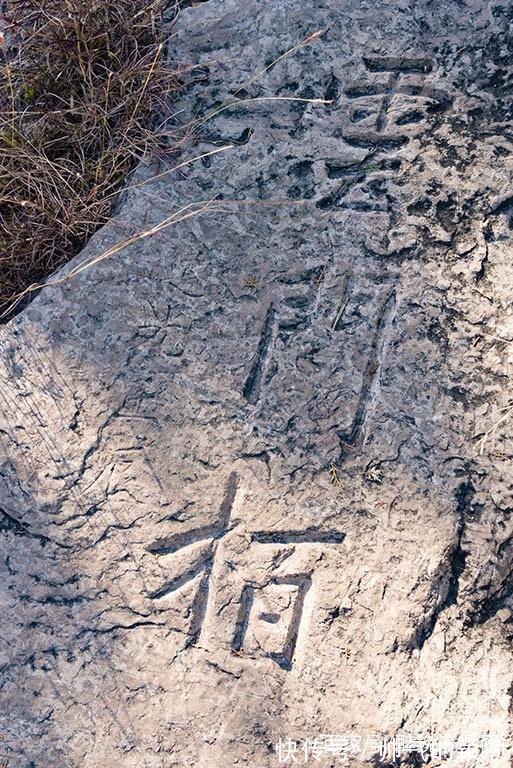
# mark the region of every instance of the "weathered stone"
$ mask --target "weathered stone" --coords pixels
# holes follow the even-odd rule
[[[302,742],[325,734],[470,739],[491,734],[505,740],[505,752],[489,764],[507,768],[511,743],[511,624],[494,619],[510,598],[513,567],[511,362],[513,266],[510,258],[512,129],[510,8],[496,2],[402,2],[214,0],[183,12],[172,40],[174,56],[200,63],[205,78],[186,94],[176,113],[179,123],[205,116],[198,143],[187,150],[191,158],[229,144],[232,148],[160,176],[141,167],[116,217],[70,266],[1,332],[3,375],[0,565],[2,569],[2,750],[10,765],[54,768],[276,767],[278,739]],[[67,279],[73,269],[134,233],[156,226],[185,206],[195,214]],[[367,751],[349,756],[351,766],[380,764],[379,745],[361,742]],[[255,79],[272,62],[316,31],[323,31]],[[484,759],[469,749],[457,764],[477,768]],[[342,758],[325,755],[306,764],[336,766]],[[241,103],[205,117],[236,93]]]

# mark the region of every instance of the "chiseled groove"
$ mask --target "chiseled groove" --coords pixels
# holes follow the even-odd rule
[[[275,581],[276,584],[284,584],[296,586],[298,590],[284,646],[283,652],[279,654],[274,653],[270,654],[272,659],[281,667],[287,671],[291,669],[298,638],[306,595],[310,588],[312,583],[312,579],[310,574],[299,574],[301,575],[278,577]]]
[[[213,564],[213,560],[214,554],[207,563],[197,591],[195,595],[191,609],[191,618],[190,633],[187,642],[187,647],[195,645],[198,641],[202,630],[207,609],[210,586],[210,580]]]
[[[342,445],[354,448],[360,448],[363,442],[369,405],[372,401],[374,384],[380,375],[386,331],[389,326],[393,316],[396,302],[395,290],[392,290],[384,302],[375,333],[368,363],[364,374],[362,387],[354,419],[349,432],[345,434],[339,433]]]
[[[210,525],[204,527],[172,535],[166,538],[160,539],[149,547],[148,550],[151,554],[160,555],[158,556],[172,554],[189,545],[195,543],[215,537],[219,530],[217,525]]]
[[[282,668],[287,671],[291,670],[294,655],[297,643],[306,595],[312,584],[311,574],[295,574],[275,578],[270,584],[296,586],[298,591],[296,595],[291,617],[282,651],[269,653],[268,656]],[[253,585],[247,584],[242,590],[236,627],[232,643],[232,650],[238,652],[242,650],[248,627],[256,589]]]
[[[240,599],[238,615],[232,645],[232,650],[238,652],[241,650],[248,627],[251,610],[254,600],[254,587],[248,584],[243,587]]]
[[[243,395],[250,404],[255,404],[258,400],[260,396],[262,380],[265,364],[269,351],[273,336],[274,323],[276,312],[272,304],[271,304],[267,312],[262,329],[257,351],[250,371],[243,388]]]
[[[221,501],[219,526],[222,532],[227,529],[230,523],[230,519],[238,489],[240,480],[236,472],[231,472],[226,482],[224,496],[222,502]]]
[[[174,553],[186,546],[202,541],[206,541],[210,538],[216,540],[222,537],[228,531],[231,515],[239,484],[239,478],[236,472],[231,472],[226,483],[224,496],[220,508],[220,516],[219,521],[215,524],[208,525],[195,529],[175,534],[157,541],[148,548],[149,552],[156,555],[166,555]]]
[[[313,529],[307,529],[303,531],[255,531],[251,533],[251,537],[252,541],[259,543],[292,544],[311,543],[330,544],[339,544],[343,542],[345,538],[345,533],[338,531],[321,531]]]
[[[199,560],[190,568],[186,572],[175,578],[166,582],[164,586],[149,595],[151,599],[160,599],[167,596],[172,592],[174,592],[197,577],[205,568],[205,559],[203,557],[200,562]]]
[[[367,69],[372,72],[387,72],[408,73],[415,72],[426,73],[431,72],[433,68],[433,64],[432,60],[425,58],[391,57],[383,57],[376,56],[372,57],[363,57],[363,61]]]

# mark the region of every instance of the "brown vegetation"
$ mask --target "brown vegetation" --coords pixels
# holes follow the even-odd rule
[[[21,291],[42,278],[76,254],[95,230],[110,217],[113,202],[127,174],[140,157],[162,149],[160,133],[154,129],[156,116],[167,113],[170,97],[179,85],[179,75],[167,68],[163,20],[167,4],[161,0],[11,0],[5,19],[5,38],[1,36],[3,51],[0,72],[0,311],[4,311]]]

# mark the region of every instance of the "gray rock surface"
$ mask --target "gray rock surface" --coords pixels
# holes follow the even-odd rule
[[[45,290],[1,332],[1,757],[15,768],[272,768],[282,761],[275,745],[290,740],[326,746],[325,734],[359,738],[361,749],[347,754],[347,765],[421,765],[411,745],[393,760],[380,754],[379,736],[471,741],[488,735],[503,740],[503,755],[491,758],[459,743],[458,755],[433,755],[430,765],[510,766],[513,669],[512,223],[513,71],[509,3],[471,1],[218,0],[182,12],[172,38],[173,57],[201,64],[201,77],[177,107],[175,126],[208,114],[236,93],[242,102],[203,122],[198,143],[181,160],[230,144],[232,148],[159,177],[141,167],[117,216],[58,277],[131,235],[155,226],[187,205],[194,215]],[[296,754],[297,763],[327,767],[344,764],[336,749]],[[273,60],[319,30],[322,32],[249,84]]]

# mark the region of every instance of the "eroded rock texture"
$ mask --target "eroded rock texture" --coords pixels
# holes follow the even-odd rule
[[[202,65],[198,81],[179,106],[179,123],[210,114],[236,94],[242,102],[205,120],[191,157],[231,143],[232,148],[155,179],[141,170],[117,215],[72,266],[192,205],[185,213],[203,211],[46,290],[2,331],[1,529],[2,606],[0,754],[15,768],[137,768],[278,766],[275,743],[332,734],[360,736],[430,734],[450,740],[495,734],[507,747],[490,765],[508,767],[511,727],[513,570],[511,345],[513,340],[511,234],[513,220],[511,5],[473,0],[402,2],[212,0],[182,13],[172,40],[173,55]],[[347,760],[357,765],[419,765],[417,755],[386,762],[375,748]],[[431,765],[489,765],[469,751],[453,761],[432,756]],[[281,55],[318,30],[319,35],[253,79]],[[325,755],[307,765],[339,766],[341,755]]]

